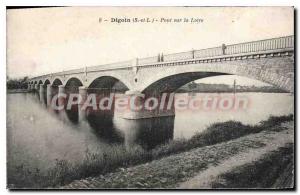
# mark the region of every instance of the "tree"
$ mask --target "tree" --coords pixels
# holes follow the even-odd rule
[[[7,89],[26,89],[28,85],[28,78],[26,75],[24,78],[20,79],[10,79],[7,75]]]

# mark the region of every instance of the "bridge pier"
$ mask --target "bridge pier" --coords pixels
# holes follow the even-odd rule
[[[65,86],[63,85],[59,85],[58,88],[58,106],[63,106],[65,105],[66,97],[66,96],[64,97],[63,95],[67,95],[65,93]]]
[[[44,86],[43,84],[39,84],[39,91],[40,95],[44,94],[45,91]]]
[[[42,102],[44,102],[44,98],[45,92],[44,85],[42,84],[40,84],[39,89],[40,102],[44,103]]]
[[[67,95],[65,89],[65,85],[60,85],[58,86],[57,99],[57,105],[59,108],[58,112],[59,116],[61,119],[61,120],[65,121],[69,121],[68,118],[66,111],[67,97]]]
[[[86,116],[86,112],[85,108],[84,111],[82,108],[87,98],[87,87],[83,86],[80,86],[79,89],[79,96],[82,97],[78,100],[80,100],[78,104],[78,121],[80,121],[85,120]]]
[[[31,84],[30,89],[31,93],[32,92],[34,88],[34,84]]]
[[[171,97],[167,95],[165,96],[158,95],[148,96],[138,91],[128,91],[125,93],[125,97],[129,99],[129,108],[123,111],[121,115],[121,117],[125,119],[129,119],[133,120],[138,119],[153,118],[158,117],[175,116],[174,101],[169,98]],[[117,108],[116,104],[114,108]]]
[[[34,87],[34,89],[37,93],[39,90],[39,84],[35,84]]]
[[[50,84],[48,84],[46,90],[47,90],[46,93],[47,106],[50,106],[51,105],[51,101],[53,93],[53,86]]]

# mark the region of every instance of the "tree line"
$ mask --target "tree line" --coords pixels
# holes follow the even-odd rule
[[[26,77],[18,79],[12,79],[8,77],[7,78],[7,89],[27,89],[28,85],[28,78],[26,75]]]

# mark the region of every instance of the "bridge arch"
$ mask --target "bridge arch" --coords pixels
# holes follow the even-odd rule
[[[92,79],[90,83],[88,83],[87,87],[90,89],[111,89],[115,88],[119,89],[123,91],[125,91],[129,90],[130,87],[126,84],[128,84],[125,80],[120,80],[120,79],[114,76],[99,76],[93,79]],[[123,81],[124,81],[126,82],[124,83]]]
[[[186,72],[184,73],[174,74],[169,76],[163,77],[154,81],[154,82],[144,88],[141,92],[146,94],[150,94],[155,92],[158,93],[166,92],[170,93],[175,91],[182,86],[190,82],[200,79],[208,77],[224,75],[231,75],[227,73],[209,72]]]
[[[52,86],[58,86],[63,84],[62,80],[59,78],[55,78],[52,83]]]
[[[45,87],[49,84],[51,84],[50,80],[48,79],[47,78],[44,82],[44,87]]]
[[[69,91],[73,93],[74,92],[78,92],[78,88],[81,86],[83,86],[83,82],[78,78],[76,77],[72,77],[68,79],[65,84],[65,88]]]
[[[76,77],[71,77],[67,79],[65,83],[65,86],[83,86],[83,83],[80,78]]]

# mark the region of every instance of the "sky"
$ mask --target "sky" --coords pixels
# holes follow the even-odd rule
[[[230,44],[264,39],[290,35],[294,35],[293,8],[289,7],[214,7],[109,7],[64,7],[62,8],[46,8],[7,10],[7,75],[11,77],[36,76],[44,74],[88,66],[98,65],[144,57],[156,56],[159,52],[164,54],[180,52],[219,46],[223,44]],[[190,18],[203,19],[202,23],[119,23],[110,22],[111,18],[132,18],[134,17],[143,18],[147,17],[159,19],[166,18]],[[103,22],[98,22],[101,17]]]

